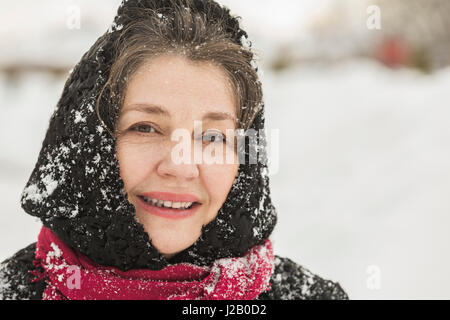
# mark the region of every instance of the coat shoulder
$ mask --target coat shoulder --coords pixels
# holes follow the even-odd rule
[[[31,283],[33,276],[29,271],[34,269],[33,263],[36,247],[36,243],[33,243],[20,250],[0,264],[0,300],[32,300],[41,299],[42,294],[44,287],[44,283],[42,282]]]
[[[285,257],[275,256],[274,263],[274,270],[270,279],[271,289],[261,294],[258,298],[260,300],[349,300],[348,296],[339,283],[321,277],[313,273],[306,268]]]

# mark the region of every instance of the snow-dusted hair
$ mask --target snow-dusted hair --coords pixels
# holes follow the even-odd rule
[[[127,86],[130,80],[138,69],[152,58],[169,53],[182,56],[193,62],[208,62],[220,67],[225,73],[234,93],[237,119],[236,128],[247,130],[251,125],[262,104],[262,90],[254,60],[254,55],[246,38],[247,34],[239,28],[238,17],[227,15],[218,16],[214,9],[223,11],[219,4],[209,7],[209,10],[198,10],[198,1],[188,0],[167,0],[168,7],[161,7],[160,1],[146,1],[155,4],[155,8],[144,8],[138,7],[129,10],[129,14],[134,16],[134,22],[119,30],[121,34],[114,43],[115,55],[109,76],[98,97],[96,106],[98,114],[104,114],[106,118],[104,122],[111,133],[115,135],[115,123],[123,103]],[[101,98],[107,98],[109,110],[98,111]]]

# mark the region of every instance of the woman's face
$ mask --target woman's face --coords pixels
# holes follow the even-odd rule
[[[122,177],[129,200],[136,208],[136,218],[144,227],[155,247],[168,258],[192,245],[201,234],[201,228],[213,220],[226,199],[238,171],[238,163],[233,143],[235,126],[236,111],[233,92],[222,69],[206,62],[194,63],[180,56],[168,55],[154,58],[141,67],[129,81],[121,113],[117,124],[118,138],[116,151]],[[159,208],[156,200],[173,201],[165,204],[177,207],[183,202],[198,202],[192,210],[170,209]],[[187,139],[183,140],[188,148],[178,153],[182,140],[172,139],[172,133],[178,129],[183,129]],[[222,164],[205,162],[208,145],[210,150],[216,151],[207,153],[216,157],[222,149]],[[178,163],[176,154],[182,156],[186,152],[188,161]],[[202,156],[200,163],[194,160],[194,152]],[[198,124],[193,121],[201,121],[201,132]],[[227,142],[220,142],[226,137]]]

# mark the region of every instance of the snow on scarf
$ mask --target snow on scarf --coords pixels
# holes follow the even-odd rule
[[[276,223],[276,211],[270,197],[265,136],[260,134],[258,144],[249,144],[245,149],[246,160],[257,147],[258,163],[240,163],[237,175],[226,200],[213,221],[203,227],[200,238],[192,245],[168,260],[156,250],[143,227],[135,218],[135,208],[127,199],[115,152],[116,139],[107,132],[98,117],[94,107],[101,89],[106,82],[114,59],[114,44],[123,28],[151,11],[139,9],[157,10],[167,16],[174,15],[170,0],[129,0],[122,2],[111,28],[100,37],[73,69],[64,87],[62,95],[50,120],[50,124],[35,167],[23,191],[21,200],[22,208],[29,214],[37,217],[65,243],[100,265],[115,267],[123,271],[134,269],[144,269],[159,270],[176,263],[188,263],[200,266],[210,266],[216,259],[240,256],[256,245],[263,243],[271,234]],[[197,12],[211,12],[219,19],[223,19],[231,39],[238,45],[248,47],[247,34],[240,28],[238,19],[230,15],[229,10],[211,0],[192,0],[190,10]],[[257,132],[264,131],[264,104],[250,127]],[[107,109],[108,101],[100,100],[99,110],[101,114]]]
[[[43,300],[108,300],[112,299],[125,300],[253,300],[262,292],[269,289],[269,281],[274,265],[274,258],[271,241],[268,239],[260,245],[253,246],[243,257],[218,259],[209,267],[202,267],[184,263],[168,266],[162,270],[156,271],[145,269],[130,270],[125,272],[113,267],[104,267],[93,262],[85,256],[69,247],[47,228],[42,227],[38,238],[35,265],[43,269],[44,273],[32,272],[36,277],[34,281],[45,279],[47,286],[43,294]]]

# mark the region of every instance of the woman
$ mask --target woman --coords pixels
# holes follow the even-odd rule
[[[261,87],[246,34],[240,27],[237,18],[230,15],[229,10],[210,0],[129,0],[122,3],[112,26],[86,53],[70,75],[52,118],[36,165],[22,195],[22,207],[28,213],[41,219],[43,226],[36,242],[21,250],[0,265],[0,278],[4,284],[0,290],[2,299],[345,299],[349,298],[338,283],[323,279],[287,258],[275,256],[269,238],[276,223],[276,211],[271,202],[264,135],[258,136],[258,143],[248,142],[242,132],[261,132],[264,127],[264,112]],[[260,157],[256,163],[249,160],[256,149]]]

